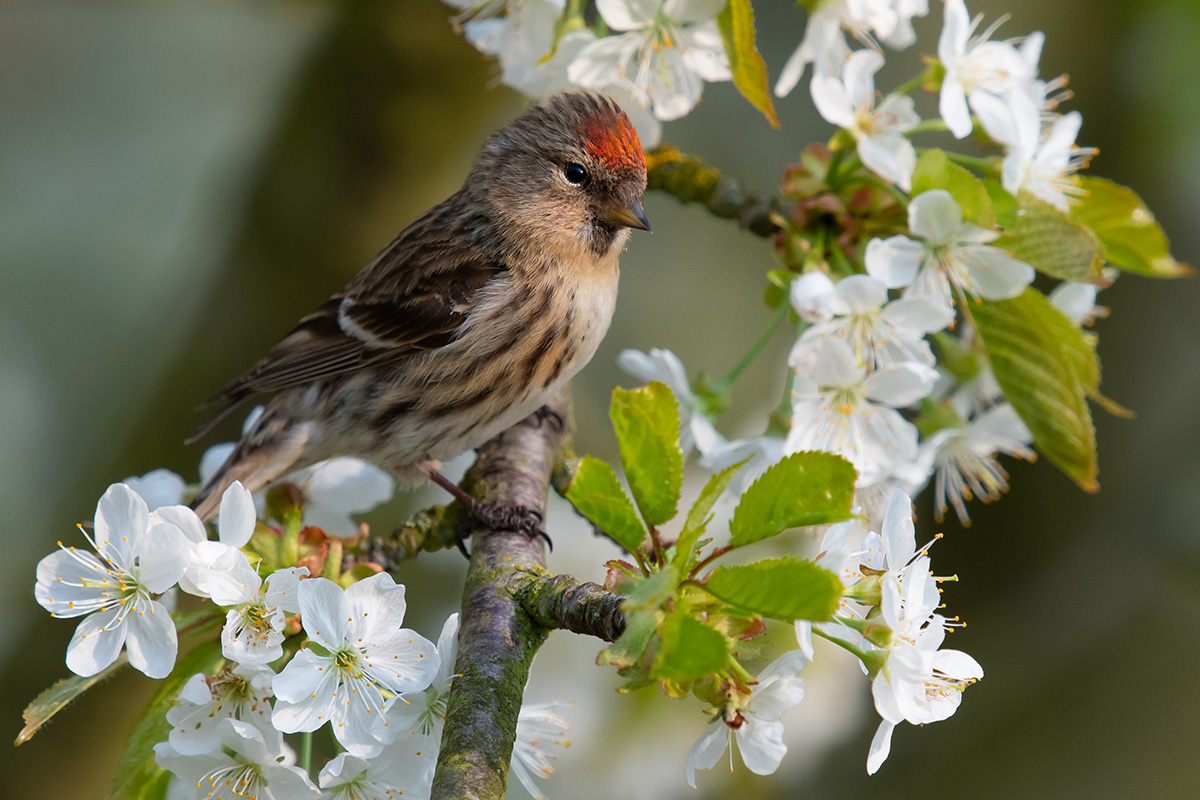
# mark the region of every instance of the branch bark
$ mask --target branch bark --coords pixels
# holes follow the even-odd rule
[[[446,721],[431,797],[435,800],[455,798],[503,799],[517,720],[532,658],[548,634],[548,629],[533,618],[516,597],[513,584],[529,574],[546,569],[544,543],[516,532],[480,530],[473,537],[472,555],[463,595],[455,679],[448,700]],[[548,404],[558,419],[535,414],[484,445],[461,486],[487,503],[520,505],[544,515],[549,481],[565,426],[572,424],[568,388]]]

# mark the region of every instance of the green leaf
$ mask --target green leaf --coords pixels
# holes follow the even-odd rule
[[[689,511],[683,529],[675,546],[677,551],[672,565],[684,572],[692,566],[695,547],[700,536],[706,531],[712,507],[749,458],[728,467],[712,475]]]
[[[1018,208],[1017,199],[1003,188],[1001,182],[995,179],[984,179],[983,183],[991,199],[996,218],[996,224],[1003,229],[1010,229],[1016,225]]]
[[[59,680],[43,691],[27,706],[23,713],[25,725],[14,742],[14,746],[18,746],[30,740],[45,723],[84,692],[109,677],[128,664],[126,654],[122,651],[115,662],[97,674],[87,677],[75,675]]]
[[[754,15],[750,0],[731,0],[718,16],[717,22],[728,58],[735,85],[747,100],[756,108],[761,111],[773,127],[780,127],[773,104],[765,61],[756,48],[756,36]]]
[[[659,680],[687,681],[702,678],[722,670],[728,662],[728,642],[725,636],[686,614],[677,612],[669,616],[662,627],[662,645],[656,656],[651,676]]]
[[[656,609],[673,596],[680,582],[679,575],[673,566],[669,565],[660,571],[653,573],[639,583],[631,590],[623,606],[627,609]]]
[[[171,727],[166,721],[165,714],[175,704],[177,696],[183,685],[196,673],[215,674],[224,664],[219,641],[208,641],[196,646],[177,662],[171,674],[164,680],[144,711],[131,736],[115,777],[112,793],[130,800],[159,800],[165,796],[167,773],[155,763],[153,745],[166,740]]]
[[[912,197],[932,189],[942,189],[947,191],[963,209],[964,217],[990,229],[996,225],[996,218],[991,197],[983,181],[963,167],[950,161],[941,149],[931,149],[919,157],[913,176]]]
[[[1193,269],[1174,260],[1170,255],[1167,237],[1152,213],[1137,194],[1130,189],[1103,178],[1085,176],[1080,178],[1080,185],[1087,192],[1073,209],[1074,216],[1090,228],[1104,245],[1106,258],[1111,263],[1127,271],[1149,277],[1164,278],[1176,278],[1195,274]]]
[[[732,547],[740,547],[776,535],[786,529],[837,522],[849,518],[856,474],[850,463],[840,456],[824,452],[803,452],[790,455],[771,467],[750,486],[742,496],[730,523]]]
[[[590,521],[628,551],[634,552],[646,538],[647,533],[632,503],[622,488],[612,468],[607,463],[586,455],[581,462],[577,473],[566,495],[569,502]]]
[[[1086,399],[1089,394],[1098,392],[1099,366],[1089,338],[1036,290],[1029,288],[1018,298],[997,302],[981,302],[971,307],[971,315],[982,340],[997,380],[1007,398],[1032,433],[1038,449],[1086,491],[1096,491],[1098,466],[1094,428]]]
[[[1016,258],[1053,277],[1080,282],[1095,282],[1101,279],[1104,260],[1104,248],[1097,236],[1083,223],[1040,199],[1024,193],[1018,198],[1019,206],[1015,224],[994,245],[1007,250]]]
[[[760,561],[749,565],[718,567],[707,576],[705,588],[708,592],[741,611],[783,621],[805,620],[822,621],[830,619],[838,604],[843,588],[839,577],[811,562],[790,557]]]
[[[626,630],[613,644],[598,654],[596,661],[599,666],[612,665],[622,668],[633,666],[639,661],[655,632],[661,612],[656,609],[626,613]]]
[[[614,389],[610,409],[610,416],[618,441],[622,463],[635,501],[648,525],[659,525],[674,518],[681,491],[683,458],[679,443],[680,419],[677,403],[672,392],[665,384],[655,382],[634,390]]]

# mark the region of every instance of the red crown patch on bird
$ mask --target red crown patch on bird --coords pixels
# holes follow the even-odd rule
[[[586,151],[593,157],[602,162],[612,171],[624,169],[644,172],[646,168],[644,152],[635,128],[623,112],[610,113],[602,111],[586,117],[578,131],[583,138]]]

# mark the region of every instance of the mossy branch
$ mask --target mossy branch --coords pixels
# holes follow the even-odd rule
[[[530,575],[545,571],[544,543],[518,532],[477,530],[473,538],[471,559],[463,595],[455,679],[448,700],[446,721],[431,796],[435,800],[453,798],[500,800],[504,797],[517,720],[532,659],[548,634],[548,628],[532,616],[514,595],[512,583],[517,574]],[[544,514],[551,472],[571,417],[568,390],[564,389],[548,406],[557,416],[534,415],[485,444],[461,485],[466,491],[490,504],[515,504]]]
[[[774,220],[782,214],[782,203],[778,197],[755,193],[744,188],[738,180],[724,175],[695,156],[684,154],[674,147],[664,145],[647,153],[648,189],[666,192],[684,203],[697,203],[703,205],[710,213],[719,218],[736,220],[741,227],[760,237],[772,237],[780,228]]]
[[[515,577],[514,594],[533,619],[545,628],[568,630],[572,632],[594,636],[609,642],[615,641],[625,630],[626,620],[620,606],[626,598],[607,591],[595,583],[582,583],[569,575],[548,575],[538,571],[529,571]]]

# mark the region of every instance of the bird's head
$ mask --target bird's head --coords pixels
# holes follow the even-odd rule
[[[625,113],[610,99],[590,93],[572,92],[555,95],[490,136],[465,187],[480,201],[490,206],[504,224],[537,246],[569,249],[584,248],[598,258],[623,245],[629,228],[650,229],[641,204],[646,185],[645,157],[638,135]]]

